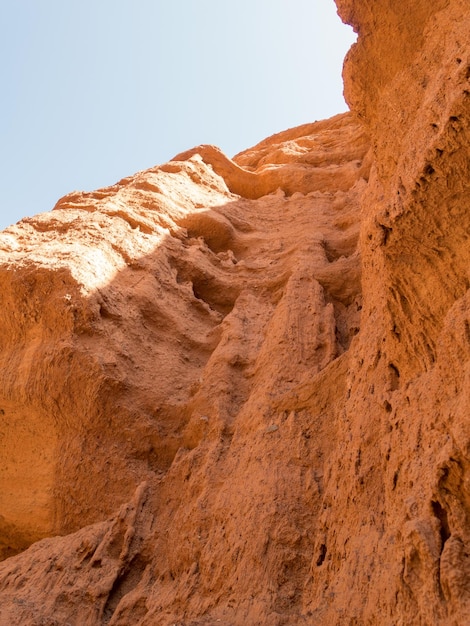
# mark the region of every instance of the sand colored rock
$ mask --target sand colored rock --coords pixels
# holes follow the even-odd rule
[[[469,353],[469,88],[468,9],[458,0],[434,3],[337,0],[340,13],[360,34],[344,66],[345,90],[353,112],[277,134],[230,160],[214,146],[199,146],[162,165],[95,192],[69,194],[52,211],[23,221],[0,234],[1,328],[0,544],[4,560],[0,565],[0,626],[47,624],[140,626],[252,625],[460,625],[470,622]]]

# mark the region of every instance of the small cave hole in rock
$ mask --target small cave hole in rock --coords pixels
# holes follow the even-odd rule
[[[392,363],[389,364],[390,384],[391,390],[394,391],[398,389],[399,387],[399,383],[400,373],[397,367]]]
[[[393,229],[382,224],[379,224],[380,227],[382,231],[382,245],[386,245],[389,239]]]
[[[435,171],[432,165],[428,163],[425,167],[424,169],[424,173],[427,177],[428,176],[432,175]]]
[[[465,320],[464,324],[465,330],[465,335],[468,343],[469,342],[470,344],[470,324],[468,320]]]
[[[237,288],[226,288],[216,280],[206,276],[192,276],[192,289],[194,297],[199,300],[206,303],[212,309],[219,312],[224,316],[231,312],[238,296],[238,292]]]
[[[440,524],[441,548],[441,552],[445,543],[449,538],[451,534],[449,526],[447,513],[445,509],[441,505],[438,501],[432,501],[431,504],[434,516],[439,520]]]
[[[324,561],[326,557],[327,549],[325,544],[321,544],[319,552],[319,555],[316,564],[317,566],[321,566]]]

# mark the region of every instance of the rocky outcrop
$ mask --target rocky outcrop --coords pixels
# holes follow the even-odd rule
[[[360,34],[344,66],[345,90],[353,112],[277,134],[230,160],[213,146],[198,146],[167,163],[90,194],[74,193],[60,200],[54,211],[26,219],[0,234],[1,328],[0,543],[4,560],[0,567],[0,624],[140,625],[423,624],[461,625],[470,620],[469,359],[470,340],[468,215],[469,17],[463,1],[422,2],[337,0],[339,12]]]
[[[358,242],[360,199],[366,186],[368,141],[360,125],[349,114],[282,133],[231,160],[207,145],[92,194],[72,194],[59,201],[54,211],[26,219],[1,234],[3,344],[1,354],[4,383],[1,404],[7,437],[2,440],[2,543],[5,557],[51,535],[68,535],[59,539],[45,539],[0,567],[0,623],[25,624],[54,615],[61,623],[174,623],[187,614],[195,618],[209,614],[240,623],[278,620],[278,616],[300,614],[304,584],[317,539],[314,530],[320,510],[326,461],[334,447],[330,409],[340,402],[350,344],[359,329],[362,304]],[[105,521],[146,482],[146,496],[109,521]]]
[[[342,514],[349,520],[350,539],[331,533],[336,557],[349,553],[351,543],[361,547],[361,561],[353,580],[348,557],[326,575],[325,585],[340,589],[346,615],[374,623],[462,624],[468,622],[469,599],[466,548],[469,539],[468,510],[469,431],[465,415],[468,409],[469,315],[468,235],[469,163],[470,64],[468,7],[461,2],[374,3],[373,9],[364,3],[341,1],[337,3],[343,17],[355,25],[360,37],[350,53],[344,69],[346,96],[369,131],[374,155],[368,187],[363,199],[361,242],[364,305],[359,336],[354,348],[355,365],[350,364],[351,392],[346,408],[353,436],[361,445],[348,444],[347,462],[340,472],[352,475],[357,462],[357,480],[352,482],[347,499],[334,499],[326,525]],[[331,611],[332,620],[342,602],[337,601]]]

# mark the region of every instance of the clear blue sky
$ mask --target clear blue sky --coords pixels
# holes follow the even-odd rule
[[[342,95],[341,69],[343,57],[355,38],[350,28],[341,24],[332,0],[5,0],[0,2],[0,22],[3,27],[0,42],[0,78],[3,92],[0,101],[0,169],[1,183],[0,229],[28,215],[50,210],[58,198],[73,190],[90,190],[111,184],[137,171],[162,163],[181,151],[201,143],[214,143],[231,156],[276,132],[347,110]]]

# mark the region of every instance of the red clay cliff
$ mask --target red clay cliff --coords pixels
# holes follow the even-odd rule
[[[340,14],[359,34],[344,67],[345,93],[352,112],[280,133],[231,159],[213,146],[199,146],[161,165],[91,193],[73,193],[61,199],[53,211],[28,218],[0,233],[0,360],[1,368],[0,411],[0,625],[140,626],[265,625],[460,625],[470,622],[470,278],[469,274],[470,138],[470,13],[460,0],[373,2],[337,0]]]

